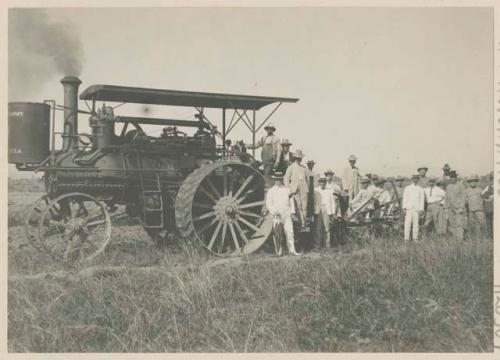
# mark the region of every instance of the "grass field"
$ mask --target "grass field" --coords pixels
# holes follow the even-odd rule
[[[42,272],[52,272],[62,269],[44,255],[26,246],[21,226],[12,226],[9,231],[8,346],[10,352],[233,352],[340,352],[351,351],[488,352],[493,350],[493,319],[492,314],[493,242],[481,239],[457,243],[449,239],[437,239],[405,245],[398,238],[379,239],[347,245],[326,253],[280,258],[262,252],[243,258],[218,261],[188,244],[179,244],[160,251],[154,247],[139,226],[122,226],[114,229],[113,238],[105,254],[94,261],[93,265],[127,266],[118,271],[103,271],[90,274],[75,273],[71,276],[28,276]],[[9,201],[11,210],[16,208],[15,200]]]

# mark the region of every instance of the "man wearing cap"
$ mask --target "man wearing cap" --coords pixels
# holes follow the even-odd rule
[[[436,233],[440,235],[444,235],[443,228],[444,216],[444,211],[443,202],[445,197],[445,193],[440,187],[436,186],[436,180],[430,177],[429,182],[429,187],[424,189],[427,206],[427,212],[424,225],[425,229],[429,230],[431,223],[433,226]]]
[[[327,181],[326,177],[320,177],[319,182],[319,186],[315,188],[314,196],[315,198],[315,206],[314,210],[315,216],[315,234],[313,242],[313,251],[318,251],[323,243],[326,248],[330,248],[331,243],[330,240],[330,226],[334,211],[334,203],[333,194],[330,190],[326,189],[326,185]]]
[[[284,185],[289,188],[296,205],[296,212],[302,228],[303,229],[309,222],[307,218],[307,210],[309,187],[309,181],[307,169],[301,163],[302,159],[304,155],[301,150],[296,150],[292,155],[294,159],[292,163],[287,169],[284,178]]]
[[[262,147],[261,157],[263,165],[263,171],[265,176],[271,175],[273,171],[275,166],[277,165],[277,161],[280,157],[281,149],[281,141],[274,133],[276,129],[272,123],[270,123],[263,128],[267,131],[267,134],[258,141],[255,146],[251,145],[247,145],[247,148],[252,149],[256,149]]]
[[[468,180],[469,186],[466,190],[466,204],[468,205],[469,215],[469,228],[473,234],[474,234],[478,237],[482,237],[486,232],[486,221],[484,211],[482,195],[482,190],[477,185],[479,180],[476,176]]]
[[[417,185],[420,179],[420,175],[413,175],[411,184],[405,187],[403,195],[402,207],[405,213],[404,234],[404,241],[410,241],[410,232],[414,241],[418,241],[419,229],[419,219],[424,210],[424,202],[425,196],[424,191],[421,187]]]
[[[347,210],[349,206],[349,201],[353,199],[358,193],[360,189],[360,176],[358,167],[356,167],[357,157],[354,155],[350,155],[348,159],[349,165],[344,170],[341,177],[342,184],[342,188],[344,192],[344,196],[341,205],[342,215],[344,215]]]
[[[488,176],[488,184],[483,190],[481,194],[484,202],[484,208],[488,234],[493,239],[493,217],[494,209],[493,205],[494,201],[494,174],[492,171]]]
[[[295,206],[291,196],[290,190],[283,185],[283,173],[277,173],[273,176],[274,184],[266,193],[266,206],[273,219],[273,226],[277,255],[281,255],[281,243],[280,224],[282,224],[284,233],[285,233],[288,252],[293,255],[300,255],[295,250],[293,226],[292,217],[295,213]]]
[[[465,187],[461,183],[457,182],[457,175],[455,171],[450,171],[450,181],[446,188],[444,203],[450,231],[456,240],[463,240],[464,234],[465,211],[466,199]]]
[[[293,144],[287,139],[284,139],[281,144],[281,150],[280,155],[278,159],[277,164],[275,168],[275,171],[281,172],[285,173],[287,168],[292,162],[292,158],[290,150],[290,146]]]

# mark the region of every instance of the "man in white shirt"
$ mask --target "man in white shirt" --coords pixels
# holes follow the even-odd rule
[[[404,241],[410,241],[410,231],[412,234],[413,241],[418,241],[419,223],[419,217],[423,214],[425,197],[423,188],[417,185],[420,179],[420,175],[413,175],[411,179],[412,183],[404,188],[402,206],[405,213],[404,234]]]
[[[323,243],[326,248],[330,248],[331,243],[330,238],[330,225],[332,220],[334,208],[334,200],[332,191],[326,188],[326,183],[327,181],[325,177],[319,177],[319,186],[315,188],[314,197],[314,208],[316,229],[313,245],[313,251],[318,251]]]
[[[275,239],[275,243],[277,243],[277,254],[281,257],[281,238],[279,235],[279,229],[281,223],[285,234],[288,252],[293,255],[300,255],[295,249],[292,216],[295,216],[295,209],[294,202],[291,196],[290,189],[285,187],[283,183],[283,177],[282,173],[277,173],[273,176],[274,184],[267,192],[266,197],[266,207],[273,218],[273,226]]]
[[[327,169],[327,170],[324,174],[326,177],[326,189],[330,190],[332,192],[333,196],[333,202],[334,200],[333,207],[333,214],[336,216],[341,216],[340,205],[342,193],[342,190],[339,184],[336,183],[333,179],[333,177],[335,173],[332,169]]]
[[[445,220],[444,206],[443,206],[445,195],[445,191],[438,186],[436,186],[436,180],[432,178],[428,179],[429,186],[424,189],[425,197],[427,204],[427,210],[425,222],[424,227],[429,230],[431,224],[433,224],[435,232],[440,235],[444,235],[445,228],[443,224]]]
[[[342,215],[346,212],[349,206],[349,201],[352,201],[358,193],[360,189],[360,175],[358,167],[356,166],[357,158],[355,155],[350,155],[348,159],[349,165],[344,170],[341,178],[342,184],[342,188],[344,192]]]

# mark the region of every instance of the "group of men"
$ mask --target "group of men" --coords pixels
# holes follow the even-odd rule
[[[446,164],[441,178],[437,179],[427,177],[428,167],[420,167],[417,174],[411,177],[411,183],[405,186],[405,178],[396,177],[393,189],[386,188],[386,180],[371,174],[361,175],[356,163],[358,159],[353,155],[349,156],[348,163],[340,177],[334,178],[335,172],[329,169],[322,176],[314,171],[315,161],[308,160],[305,167],[302,163],[305,154],[300,149],[290,152],[291,143],[287,140],[282,141],[275,135],[276,127],[269,123],[265,128],[267,134],[253,146],[247,145],[249,149],[262,147],[262,162],[264,176],[272,180],[266,195],[266,208],[273,217],[274,226],[282,231],[285,236],[289,254],[299,255],[295,248],[294,226],[301,232],[308,232],[315,235],[309,237],[312,241],[312,250],[331,247],[331,229],[335,219],[342,220],[349,219],[355,221],[360,215],[364,221],[377,212],[379,217],[398,208],[404,212],[404,240],[418,240],[420,225],[442,236],[449,231],[456,239],[463,239],[467,215],[469,220],[470,230],[478,234],[486,233],[485,198],[492,202],[493,191],[492,184],[484,189],[478,188],[478,178],[468,179],[465,187],[463,181],[458,181],[456,173]],[[492,211],[488,221],[492,227]],[[280,246],[278,253],[283,253]]]

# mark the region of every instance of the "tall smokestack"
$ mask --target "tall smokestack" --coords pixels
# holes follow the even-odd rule
[[[64,119],[63,150],[71,150],[78,149],[78,140],[75,135],[78,133],[78,89],[81,82],[77,77],[67,76],[60,80],[64,88]]]

